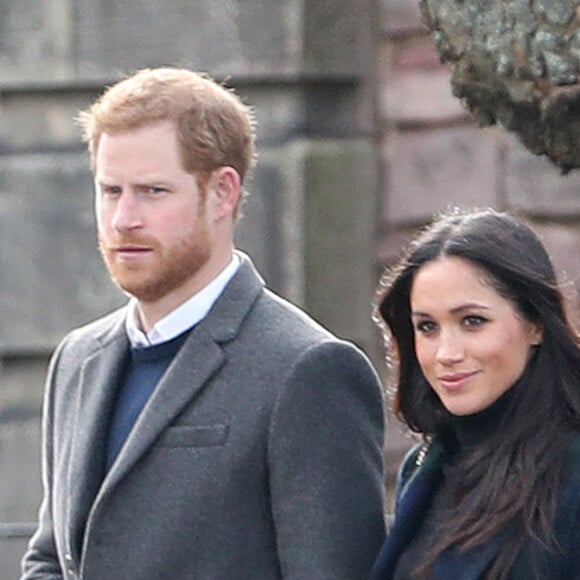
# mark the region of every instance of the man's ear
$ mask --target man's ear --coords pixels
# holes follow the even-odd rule
[[[234,217],[242,194],[241,179],[237,171],[232,166],[224,166],[215,170],[211,178],[210,186],[213,191],[212,202],[213,218],[217,221],[229,216]]]

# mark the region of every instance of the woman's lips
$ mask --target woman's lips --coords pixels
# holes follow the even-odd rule
[[[451,391],[455,391],[463,389],[479,371],[471,371],[469,372],[463,372],[443,375],[438,377],[439,382],[446,390]]]

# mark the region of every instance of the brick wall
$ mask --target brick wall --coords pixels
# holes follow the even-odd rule
[[[382,0],[383,15],[377,56],[379,88],[378,111],[382,165],[381,202],[382,212],[377,244],[377,262],[381,265],[391,264],[399,257],[401,248],[432,215],[450,205],[470,206],[492,206],[498,209],[513,211],[526,218],[544,239],[562,279],[576,283],[580,277],[580,177],[580,170],[564,176],[544,158],[535,157],[501,127],[482,129],[476,125],[467,111],[451,93],[449,71],[440,61],[430,36],[421,22],[417,0]],[[389,481],[409,441],[398,436],[399,427],[391,423],[387,438],[387,464]],[[578,305],[575,284],[567,287],[574,311]]]

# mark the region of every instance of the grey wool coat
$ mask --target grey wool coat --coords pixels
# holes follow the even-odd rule
[[[383,413],[378,377],[365,356],[354,345],[337,339],[296,308],[267,290],[248,258],[242,255],[241,267],[205,319],[196,326],[152,394],[110,471],[104,476],[101,468],[110,414],[121,369],[128,349],[124,308],[69,334],[55,351],[48,371],[44,409],[43,498],[36,532],[23,559],[23,579],[143,580],[232,579],[355,580],[367,577],[384,536],[382,509],[382,465]]]

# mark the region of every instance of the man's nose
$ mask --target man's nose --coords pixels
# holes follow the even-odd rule
[[[138,197],[132,192],[127,190],[122,192],[117,198],[113,217],[112,225],[117,231],[122,232],[138,228],[142,226],[142,212]]]

